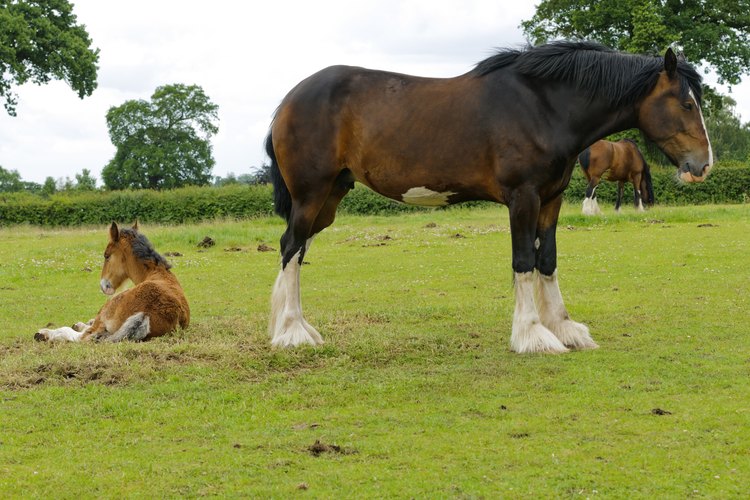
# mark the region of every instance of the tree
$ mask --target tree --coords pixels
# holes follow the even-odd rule
[[[29,81],[42,85],[53,79],[63,80],[82,98],[91,94],[97,85],[97,66],[99,50],[91,48],[91,41],[84,25],[77,24],[77,17],[72,13],[73,5],[66,0],[0,0],[0,97],[5,99],[5,110],[13,117],[16,113],[17,96],[10,90],[13,85],[21,85]]]
[[[44,184],[42,185],[41,192],[43,196],[49,196],[57,192],[57,187],[56,182],[54,178],[49,175],[45,180]]]
[[[14,192],[23,191],[25,187],[19,173],[15,170],[7,170],[0,166],[0,192]]]
[[[115,156],[103,169],[102,176],[106,189],[140,188],[157,189],[174,188],[189,185],[205,185],[211,182],[211,171],[215,162],[210,143],[211,136],[218,132],[218,106],[210,101],[200,86],[195,85],[173,84],[157,88],[150,101],[130,100],[120,106],[110,108],[106,117],[110,137],[117,150]]]
[[[76,183],[74,189],[78,191],[92,191],[96,190],[96,178],[91,176],[90,170],[86,169],[82,169],[81,173],[75,175]]]
[[[521,24],[526,35],[536,44],[558,37],[573,39],[592,39],[619,50],[638,53],[661,53],[670,45],[680,49],[689,61],[706,65],[716,70],[720,83],[739,84],[742,75],[750,70],[750,0],[541,0],[534,16]]]
[[[706,118],[706,125],[708,129],[715,160],[731,160],[746,161],[750,159],[750,123],[742,124],[740,118],[735,111],[736,101],[724,95],[724,106],[720,109],[713,110]]]

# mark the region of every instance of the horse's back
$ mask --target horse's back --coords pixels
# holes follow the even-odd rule
[[[501,197],[496,180],[497,156],[490,150],[497,145],[487,140],[496,131],[485,123],[496,103],[488,102],[482,105],[482,80],[465,75],[452,78],[428,78],[351,66],[331,66],[303,80],[285,97],[278,109],[272,127],[274,152],[292,195],[305,196],[315,179],[331,184],[344,168],[349,169],[355,179],[377,192],[395,200],[418,203],[440,204],[479,199],[498,201]],[[513,155],[513,141],[505,141],[506,154]]]

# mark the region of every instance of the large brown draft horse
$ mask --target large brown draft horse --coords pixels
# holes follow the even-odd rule
[[[107,295],[114,295],[100,310],[95,318],[87,323],[78,322],[72,327],[64,327],[56,329],[41,329],[35,335],[35,339],[42,341],[52,341],[56,340],[118,342],[124,340],[140,341],[166,334],[179,328],[187,328],[190,320],[189,306],[181,286],[166,259],[156,251],[148,239],[138,231],[137,223],[130,229],[121,229],[113,222],[109,232],[109,241],[105,249],[100,284],[101,291]],[[115,291],[129,279],[136,285],[116,295]]]
[[[596,189],[603,178],[609,181],[617,182],[618,186],[615,210],[620,212],[625,182],[633,184],[634,202],[635,208],[640,211],[644,211],[644,205],[652,206],[655,202],[651,175],[649,166],[635,142],[629,139],[622,139],[615,142],[604,140],[600,140],[591,145],[578,155],[578,160],[587,178],[588,183],[582,209],[583,215],[597,215],[601,213],[596,196]]]
[[[393,200],[436,207],[471,200],[490,200],[509,206],[516,297],[510,344],[515,352],[563,352],[570,348],[596,348],[587,327],[570,319],[557,284],[556,229],[563,192],[569,182],[578,153],[598,139],[625,129],[639,128],[658,145],[678,168],[679,177],[689,182],[703,180],[712,167],[712,155],[700,108],[702,91],[700,75],[670,49],[663,58],[622,54],[590,42],[558,42],[520,50],[503,50],[476,65],[472,71],[454,78],[425,78],[348,66],[332,66],[306,78],[290,91],[277,109],[265,147],[271,159],[276,211],[289,222],[281,241],[281,268],[272,293],[272,308],[269,327],[273,345],[321,344],[323,338],[302,316],[299,269],[314,236],[333,222],[337,205],[357,180]]]

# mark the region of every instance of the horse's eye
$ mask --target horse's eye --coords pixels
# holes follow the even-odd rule
[[[684,102],[682,105],[683,108],[689,111],[693,110],[693,106],[692,102]]]
[[[105,254],[104,257],[105,261],[109,260],[110,256],[111,255]]]

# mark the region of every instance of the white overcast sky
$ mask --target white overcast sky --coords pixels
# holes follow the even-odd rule
[[[219,107],[219,132],[212,140],[216,162],[213,175],[243,174],[267,161],[262,145],[273,113],[280,100],[297,82],[316,71],[332,64],[349,64],[427,76],[448,77],[464,73],[499,47],[521,47],[525,42],[519,23],[533,15],[538,0],[326,0],[243,2],[232,0],[128,0],[74,0],[74,11],[100,51],[98,86],[93,95],[82,100],[63,82],[15,87],[19,98],[16,117],[10,117],[0,107],[0,167],[19,171],[23,180],[41,182],[47,177],[71,177],[87,168],[97,177],[115,152],[107,132],[105,116],[108,109],[130,99],[148,99],[157,86],[175,83],[198,84]],[[744,122],[750,119],[750,77],[733,94]]]

